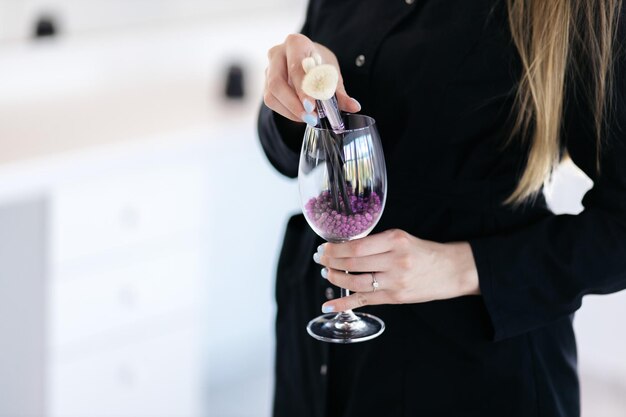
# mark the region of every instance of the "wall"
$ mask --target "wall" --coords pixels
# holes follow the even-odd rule
[[[219,0],[0,0],[0,41],[26,39],[32,34],[35,22],[40,15],[52,15],[58,21],[63,32],[74,34],[132,26],[139,26],[166,21],[209,18],[219,16],[231,16],[253,12],[277,10],[302,6],[305,0],[241,0],[237,1]]]

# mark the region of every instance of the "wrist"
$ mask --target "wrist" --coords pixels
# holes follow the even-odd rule
[[[470,244],[467,242],[455,242],[450,244],[452,251],[453,260],[455,267],[455,279],[457,288],[456,291],[459,296],[472,295],[480,295],[480,291],[477,267],[476,266]]]

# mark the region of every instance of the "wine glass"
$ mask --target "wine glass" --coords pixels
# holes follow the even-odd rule
[[[326,241],[336,243],[349,241],[367,236],[380,220],[386,200],[387,188],[386,167],[381,143],[374,119],[365,115],[343,114],[344,129],[339,131],[317,127],[306,126],[300,157],[298,180],[304,216],[312,229]],[[307,330],[311,336],[321,341],[339,343],[353,343],[373,339],[384,331],[385,326],[382,320],[370,314],[348,310],[341,312],[321,315],[308,323]],[[349,295],[349,290],[341,289],[341,297]]]

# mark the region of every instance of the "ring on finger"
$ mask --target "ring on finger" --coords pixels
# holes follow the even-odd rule
[[[372,288],[373,286],[372,292],[375,292],[379,287],[379,283],[376,279],[375,274],[373,271],[371,274],[370,272],[372,279],[372,284],[371,282]]]

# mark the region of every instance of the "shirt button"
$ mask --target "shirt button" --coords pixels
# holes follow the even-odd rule
[[[326,364],[322,364],[320,368],[320,375],[322,376],[326,376],[327,374],[328,368]]]
[[[405,0],[405,2],[408,6],[409,5],[413,4],[415,0]]]
[[[360,55],[356,57],[355,63],[357,67],[361,67],[364,65],[365,61],[365,57],[364,55]]]
[[[325,291],[325,296],[327,300],[330,300],[335,298],[335,294],[333,289],[331,287],[327,287]]]

